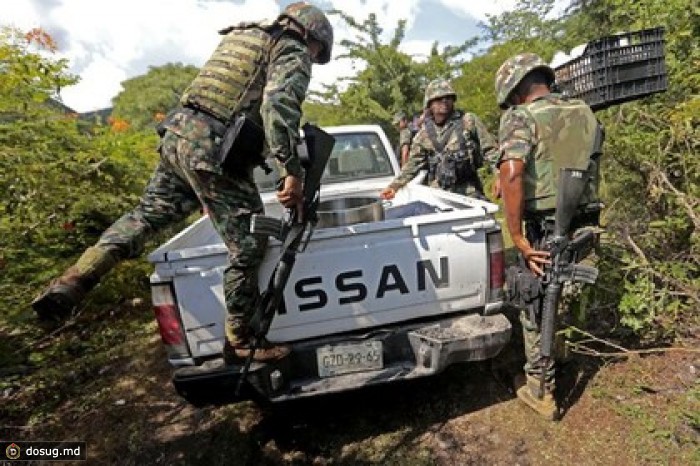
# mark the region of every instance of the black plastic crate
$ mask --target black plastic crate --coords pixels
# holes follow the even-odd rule
[[[667,89],[667,74],[665,62],[664,39],[664,28],[660,27],[603,37],[588,43],[582,55],[567,62],[555,69],[556,80],[559,86],[567,95],[585,100],[595,111],[615,104],[638,99]]]

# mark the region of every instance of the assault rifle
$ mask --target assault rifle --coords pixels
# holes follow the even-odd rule
[[[573,282],[592,284],[597,280],[598,268],[577,263],[588,255],[593,248],[595,240],[595,235],[592,229],[584,229],[573,238],[569,238],[572,221],[579,210],[579,204],[587,184],[589,175],[587,170],[563,168],[560,172],[558,186],[553,234],[545,239],[544,249],[550,252],[551,265],[545,269],[545,274],[541,281],[544,292],[542,304],[540,331],[540,354],[541,358],[540,397],[544,396],[546,370],[552,362],[556,314],[564,283]]]
[[[559,177],[554,224],[544,222],[536,227],[528,236],[536,249],[549,251],[551,264],[545,267],[544,276],[539,277],[529,270],[523,257],[519,257],[519,265],[509,267],[506,272],[508,283],[509,299],[515,306],[527,308],[530,321],[534,324],[539,322],[540,338],[540,362],[541,366],[539,397],[544,395],[546,372],[551,363],[553,355],[556,316],[564,284],[570,282],[594,284],[598,274],[597,268],[577,263],[587,256],[594,247],[595,235],[591,229],[582,229],[571,239],[572,220],[588,222],[587,216],[593,212],[581,212],[579,202],[586,187],[588,170],[562,169]],[[599,209],[597,204],[593,210]]]
[[[255,234],[263,234],[274,237],[282,242],[280,258],[270,277],[267,288],[262,294],[250,323],[253,336],[249,354],[241,371],[235,393],[239,394],[244,380],[246,380],[255,353],[264,342],[275,314],[282,300],[284,291],[296,259],[296,254],[304,250],[309,241],[318,218],[316,213],[320,199],[320,182],[336,139],[314,125],[307,124],[303,126],[305,144],[302,144],[299,154],[305,173],[303,188],[304,199],[303,204],[303,213],[297,212],[295,208],[289,209],[286,221],[262,215],[253,215],[251,223],[251,232]]]

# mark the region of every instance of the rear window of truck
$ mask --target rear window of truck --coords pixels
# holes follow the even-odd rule
[[[322,179],[322,184],[329,184],[380,177],[385,177],[394,175],[388,154],[377,134],[372,132],[360,132],[356,133],[335,134],[336,142]],[[256,168],[254,174],[256,183],[262,193],[274,190],[275,183],[279,176],[275,160],[268,159],[268,164],[273,171],[268,175],[260,168]]]

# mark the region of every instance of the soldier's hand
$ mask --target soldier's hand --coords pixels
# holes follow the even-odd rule
[[[544,275],[543,266],[551,264],[550,257],[550,253],[546,251],[535,250],[530,244],[528,240],[524,238],[514,240],[514,243],[523,256],[529,269],[538,276]]]
[[[390,187],[387,187],[380,192],[380,197],[385,200],[390,200],[394,198],[396,193],[396,190]]]
[[[284,182],[281,190],[278,191],[276,195],[279,202],[287,208],[295,208],[297,213],[298,218],[300,222],[303,217],[303,185],[302,180],[298,177],[289,175],[284,178]]]

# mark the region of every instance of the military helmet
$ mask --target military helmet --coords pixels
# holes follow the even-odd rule
[[[333,29],[328,19],[322,10],[306,2],[296,2],[287,6],[277,19],[289,18],[303,28],[306,35],[322,44],[322,49],[319,55],[314,61],[320,64],[324,64],[330,61],[333,43]]]
[[[554,71],[542,58],[533,53],[523,53],[507,59],[500,67],[496,73],[495,82],[495,90],[497,97],[497,103],[501,109],[506,109],[510,106],[508,99],[510,95],[527,74],[538,69],[543,70],[548,76],[551,84],[555,79]]]
[[[427,108],[431,100],[447,96],[454,96],[456,99],[456,93],[450,82],[444,79],[435,79],[429,83],[427,87],[425,92],[424,103],[424,108]]]
[[[393,118],[392,123],[395,125],[399,123],[403,120],[408,118],[405,112],[403,111],[400,111],[396,112]]]

